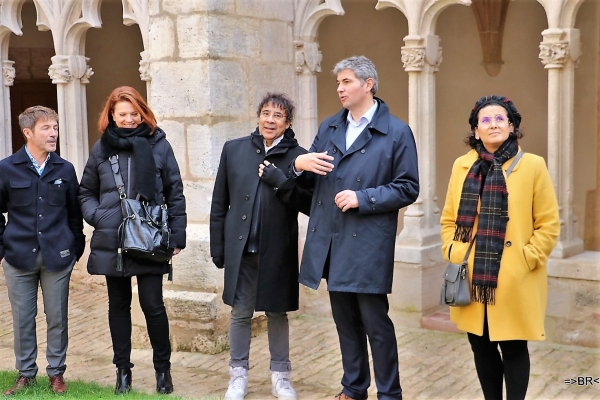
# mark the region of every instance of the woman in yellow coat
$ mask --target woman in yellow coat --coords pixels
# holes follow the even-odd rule
[[[472,239],[474,243],[469,259],[469,278],[472,304],[462,307],[451,307],[450,314],[459,329],[466,331],[474,354],[474,361],[485,399],[502,399],[503,379],[506,384],[507,400],[524,399],[529,381],[530,365],[527,340],[545,340],[544,321],[547,298],[547,276],[546,261],[557,240],[560,228],[557,202],[552,183],[544,161],[541,157],[525,152],[516,163],[510,176],[506,179],[506,171],[520,151],[518,140],[523,136],[519,128],[521,116],[511,100],[501,96],[487,96],[477,100],[469,118],[471,133],[465,141],[472,149],[454,162],[441,221],[442,250],[445,260],[454,263],[461,263]]]

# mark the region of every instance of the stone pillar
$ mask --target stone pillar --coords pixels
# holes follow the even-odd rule
[[[306,40],[298,40],[294,41],[295,51],[295,68],[297,76],[297,115],[294,122],[294,129],[302,146],[308,149],[318,129],[318,110],[317,91],[316,86],[317,82],[316,73],[321,72],[321,65],[322,55],[318,48],[318,44],[313,38]]]
[[[558,200],[561,230],[557,245],[550,256],[558,258],[567,258],[583,252],[583,242],[577,233],[577,220],[573,209],[574,139],[573,119],[574,115],[574,73],[580,53],[579,30],[551,28],[542,32],[544,40],[540,44],[540,58],[544,66],[548,71],[548,166]]]
[[[52,63],[49,69],[49,75],[53,83],[57,85],[57,93],[60,135],[60,148],[61,156],[73,164],[79,177],[81,177],[88,155],[88,136],[86,98],[85,84],[89,83],[89,79],[94,73],[87,63],[89,59],[82,55],[57,55],[51,58]]]
[[[15,76],[15,69],[13,66],[14,62],[7,59],[8,55],[8,50],[10,30],[0,25],[0,59],[2,66],[2,83],[0,86],[0,98],[2,102],[0,109],[0,159],[4,158],[12,154],[12,130],[11,119],[10,96],[10,88],[13,84]]]
[[[419,160],[420,193],[417,201],[406,209],[404,216],[404,227],[397,240],[395,257],[396,267],[392,297],[393,308],[404,313],[414,325],[420,325],[422,316],[438,309],[440,280],[443,273],[443,261],[441,253],[440,227],[439,223],[440,215],[436,193],[436,151],[435,74],[442,60],[439,36],[434,34],[437,17],[447,7],[454,4],[471,5],[471,0],[441,0],[433,2],[429,0],[379,0],[375,9],[390,7],[398,8],[408,19],[409,34],[404,38],[405,45],[402,49],[402,59],[405,70],[409,75],[409,92],[408,96],[409,114],[409,124],[415,136]]]

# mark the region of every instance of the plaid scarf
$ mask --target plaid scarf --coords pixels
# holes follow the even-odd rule
[[[504,176],[502,172],[502,164],[513,157],[518,153],[518,142],[514,139],[509,137],[494,154],[489,153],[480,142],[476,147],[479,157],[473,164],[464,182],[457,216],[454,240],[464,242],[470,242],[477,210],[478,200],[481,196],[481,205],[477,230],[472,281],[471,296],[472,300],[485,304],[494,304],[500,264],[504,247],[505,234],[508,220],[508,193]]]

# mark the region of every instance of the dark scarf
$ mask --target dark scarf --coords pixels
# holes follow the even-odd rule
[[[102,147],[106,157],[112,156],[122,150],[132,150],[133,154],[135,169],[135,188],[137,192],[144,199],[149,201],[154,200],[156,181],[156,167],[152,151],[152,146],[155,142],[155,138],[152,134],[150,127],[147,124],[143,123],[135,128],[119,128],[110,123],[101,138]]]
[[[486,304],[494,304],[500,264],[504,247],[505,234],[508,220],[508,194],[505,180],[502,170],[502,164],[513,157],[518,153],[518,142],[514,139],[509,137],[494,154],[489,153],[480,142],[476,147],[479,157],[473,164],[464,182],[457,216],[454,240],[464,242],[470,242],[477,210],[478,200],[481,196],[481,204],[477,229],[471,292],[471,300]]]

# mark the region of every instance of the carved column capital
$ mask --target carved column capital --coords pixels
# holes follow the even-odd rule
[[[541,42],[539,46],[540,50],[539,57],[542,63],[547,69],[552,68],[563,68],[566,62],[569,55],[568,42],[564,41],[558,42]]]
[[[13,68],[14,61],[7,60],[3,60],[2,62],[3,80],[3,85],[8,87],[13,85],[16,74],[16,71],[14,67]]]
[[[308,42],[298,40],[294,41],[295,51],[295,68],[297,73],[299,74],[303,72],[305,65],[311,73],[321,72],[321,68],[322,54],[319,50],[319,46],[317,42]]]
[[[425,56],[426,50],[425,46],[404,46],[401,50],[401,57],[405,71],[410,72],[417,72],[422,71],[425,64]]]
[[[57,84],[61,83],[66,84],[72,80],[72,75],[69,63],[69,56],[64,56],[56,55],[51,58],[52,63],[48,69],[48,73],[51,79],[52,79],[52,83]]]
[[[152,79],[150,71],[150,55],[148,51],[143,51],[139,54],[141,55],[141,59],[139,63],[139,67],[140,77],[142,81],[151,81]]]
[[[83,75],[81,77],[81,83],[83,84],[87,84],[90,82],[89,79],[94,73],[94,72],[91,67],[89,67],[88,63],[90,59],[87,57],[85,57],[85,63],[86,61],[85,68]]]
[[[68,83],[72,80],[79,79],[83,85],[89,83],[89,79],[94,73],[87,63],[90,59],[81,55],[57,55],[50,58],[52,62],[49,68],[48,73],[54,84],[62,83],[63,84]]]

